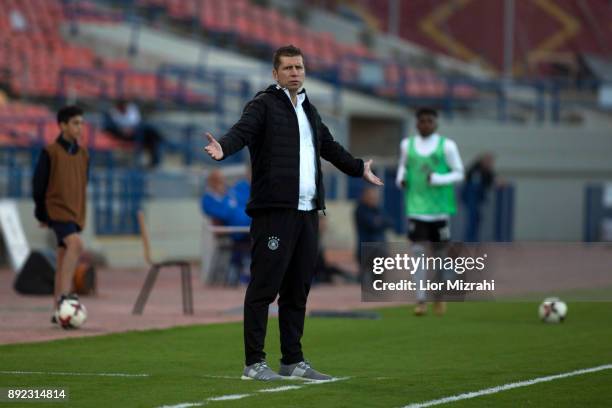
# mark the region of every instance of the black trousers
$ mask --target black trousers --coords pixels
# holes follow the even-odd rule
[[[264,347],[267,325],[269,305],[275,300],[278,294],[279,322],[282,359],[283,364],[292,364],[304,360],[301,347],[301,338],[303,333],[307,298],[315,268],[318,250],[318,211],[300,211],[293,209],[269,209],[253,215],[250,232],[252,241],[251,279],[247,289],[244,304],[244,327],[245,361],[247,366],[265,359]]]

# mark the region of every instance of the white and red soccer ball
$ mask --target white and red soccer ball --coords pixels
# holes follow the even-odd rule
[[[79,300],[67,299],[62,301],[58,308],[56,317],[59,324],[65,329],[81,327],[87,318],[87,311],[84,305]]]
[[[558,298],[552,297],[544,300],[539,307],[539,316],[542,321],[546,323],[559,323],[564,321],[566,317],[568,309],[567,304]]]

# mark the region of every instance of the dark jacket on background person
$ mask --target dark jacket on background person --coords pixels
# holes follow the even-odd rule
[[[385,242],[385,230],[392,227],[393,225],[392,221],[386,216],[379,207],[371,207],[360,202],[356,208],[354,214],[355,223],[358,234],[357,246],[355,254],[359,261],[361,258],[361,243],[366,242]]]
[[[246,106],[240,119],[219,141],[226,158],[247,145],[250,151],[252,166],[252,175],[251,192],[246,211],[251,216],[254,210],[266,208],[298,208],[300,169],[300,140],[298,120],[293,106],[286,93],[276,85],[271,85],[265,90],[258,93]],[[316,161],[316,209],[325,210],[324,194],[320,158],[326,159],[343,172],[354,177],[362,177],[364,169],[364,161],[355,158],[334,140],[327,126],[323,123],[317,110],[306,97],[302,105],[310,123],[312,130]]]
[[[478,205],[486,201],[488,191],[495,185],[495,174],[492,170],[485,167],[479,162],[472,165],[467,172],[463,188],[461,193],[461,197],[464,203],[469,204],[473,202]]]
[[[71,143],[61,135],[54,142],[48,145],[41,151],[32,181],[32,193],[35,204],[35,216],[38,221],[46,224],[50,221],[75,222],[82,230],[85,224],[86,212],[86,189],[88,176],[89,158],[88,151],[76,143]]]

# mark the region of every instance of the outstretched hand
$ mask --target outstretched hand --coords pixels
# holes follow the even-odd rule
[[[208,140],[209,144],[203,148],[214,160],[221,160],[224,156],[224,154],[221,146],[218,142],[212,135],[212,134],[207,131],[206,136]]]
[[[385,185],[384,184],[381,179],[376,176],[372,171],[371,167],[372,161],[372,159],[371,159],[364,163],[364,167],[363,178],[370,183],[379,186]]]

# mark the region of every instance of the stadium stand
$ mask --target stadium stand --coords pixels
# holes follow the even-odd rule
[[[228,2],[216,2],[212,0],[140,0],[136,3],[145,9],[159,9],[166,10],[171,18],[187,26],[198,24],[215,42],[228,41],[241,47],[254,49],[256,55],[268,56],[275,49],[284,44],[291,43],[301,48],[308,57],[308,68],[317,76],[368,92],[373,91],[379,96],[393,98],[414,105],[421,103],[426,99],[435,102],[450,96],[462,100],[470,100],[476,96],[476,91],[468,85],[453,86],[430,70],[415,70],[397,62],[380,59],[372,51],[362,44],[347,44],[336,40],[330,32],[316,32],[301,24],[293,18],[284,15],[273,8],[266,8],[252,4],[247,0],[239,0]],[[368,83],[368,71],[373,68],[380,71],[379,78],[373,86]]]
[[[113,24],[117,22],[117,14],[93,13],[97,6],[93,3],[68,3],[64,8],[60,1],[25,0],[21,1],[7,0],[0,11],[0,68],[3,72],[2,79],[14,95],[45,98],[62,97],[98,99],[109,99],[126,98],[150,102],[167,99],[184,104],[204,104],[211,103],[211,98],[183,88],[175,79],[161,76],[151,71],[135,70],[126,59],[104,58],[95,54],[91,48],[71,44],[62,37],[60,30],[63,23],[78,21]],[[9,14],[19,12],[23,19],[23,25],[18,28],[11,26]]]
[[[537,75],[562,75],[578,65],[577,54],[612,55],[612,49],[609,40],[609,23],[612,18],[612,9],[606,1],[592,0],[578,1],[568,0],[519,1],[515,2],[513,30],[514,34],[514,47],[513,70],[516,75],[530,76]],[[443,53],[467,61],[476,61],[496,72],[502,72],[504,67],[504,31],[498,28],[504,26],[504,8],[500,3],[487,0],[474,0],[451,2],[440,1],[417,0],[413,1],[396,1],[400,21],[413,21],[415,24],[403,24],[397,27],[397,36],[433,51]],[[386,32],[395,30],[389,14],[395,10],[389,0],[329,1],[310,0],[311,4],[328,7]]]

